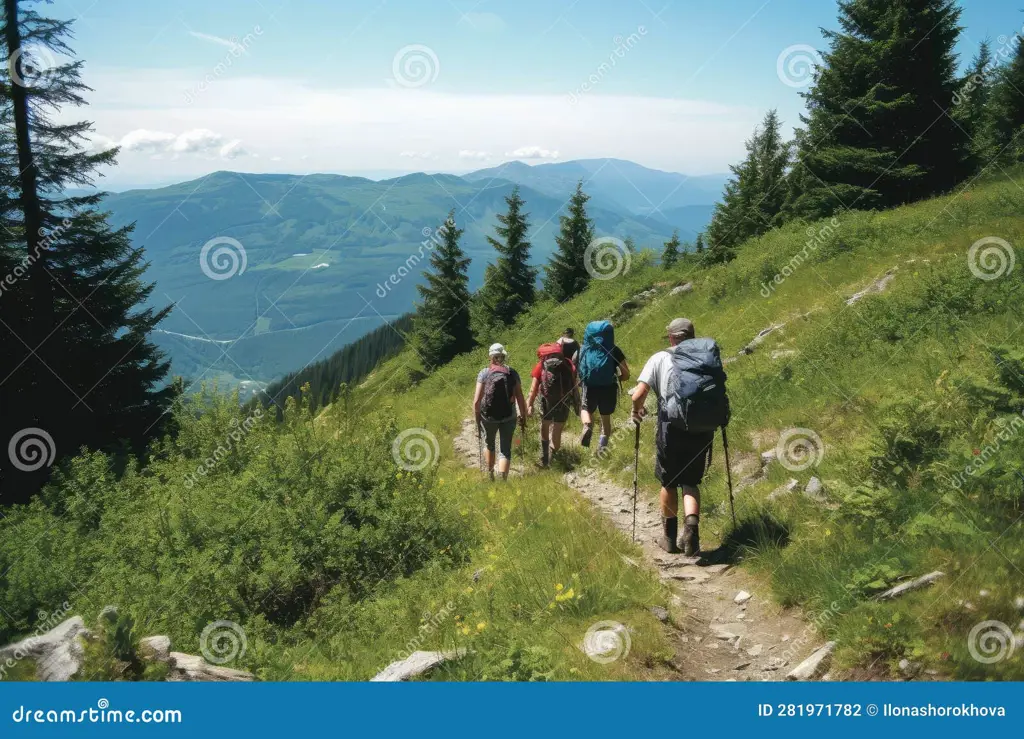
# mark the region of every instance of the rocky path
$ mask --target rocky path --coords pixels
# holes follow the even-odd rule
[[[630,564],[654,570],[665,584],[670,594],[667,608],[652,607],[677,647],[672,665],[681,680],[756,681],[784,680],[795,672],[803,679],[821,679],[828,659],[818,660],[814,665],[802,663],[822,645],[822,639],[797,611],[781,609],[772,603],[756,581],[729,561],[717,561],[714,552],[695,558],[667,554],[655,544],[662,524],[657,503],[641,494],[636,515],[637,544],[642,554],[640,561],[629,560]],[[632,491],[603,479],[595,470],[581,470],[565,474],[564,482],[593,505],[627,537],[631,535],[633,522]],[[478,452],[473,420],[467,418],[453,446],[468,467],[478,467]]]

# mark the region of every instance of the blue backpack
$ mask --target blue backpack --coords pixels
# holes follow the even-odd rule
[[[579,358],[578,374],[582,383],[589,386],[608,386],[615,385],[617,380],[616,369],[616,363],[612,357],[612,353],[615,346],[613,325],[608,321],[602,320],[589,323],[586,328]]]
[[[726,377],[721,360],[719,347],[713,339],[700,338],[683,341],[669,351],[672,357],[672,368],[669,375],[669,395],[662,400],[662,410],[665,419],[674,427],[691,432],[710,432],[727,425],[730,419],[730,409],[726,388]]]

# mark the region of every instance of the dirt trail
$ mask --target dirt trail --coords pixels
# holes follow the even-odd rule
[[[772,603],[759,583],[729,562],[716,562],[712,551],[703,558],[667,554],[655,544],[662,525],[657,503],[640,494],[636,515],[637,542],[642,552],[642,562],[629,560],[630,564],[655,570],[671,593],[667,612],[659,615],[677,648],[672,665],[681,680],[756,681],[781,680],[824,641],[796,610],[780,608]],[[564,475],[565,483],[588,501],[628,537],[633,525],[632,492],[601,478],[595,470],[578,470]],[[468,467],[478,467],[478,450],[473,420],[465,418],[461,433],[454,440],[455,449]],[[745,591],[751,597],[742,604],[736,602],[737,595]],[[528,433],[537,433],[535,426]]]

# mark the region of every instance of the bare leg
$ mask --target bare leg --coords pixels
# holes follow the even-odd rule
[[[488,470],[491,471],[494,469],[495,463],[495,451],[485,449],[484,454],[485,462]]]
[[[564,423],[552,422],[551,437],[551,447],[552,451],[557,451],[560,447],[561,437]]]
[[[581,412],[580,416],[582,424],[586,425],[590,425],[593,421],[591,413],[587,409],[583,408]]]
[[[678,514],[678,496],[675,488],[670,489],[662,487],[660,493],[661,510],[663,518],[676,518]]]
[[[502,476],[502,479],[507,479],[508,476],[510,461],[506,458],[503,457],[498,459],[497,466],[498,473]]]
[[[700,510],[700,496],[699,487],[684,485],[682,487],[684,515],[689,516],[699,516]]]
[[[550,437],[550,430],[552,422],[544,420],[541,424],[540,436],[542,441],[548,441]]]

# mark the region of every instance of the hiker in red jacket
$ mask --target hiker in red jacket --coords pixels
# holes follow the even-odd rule
[[[553,454],[560,449],[562,431],[571,409],[580,407],[574,365],[565,355],[563,344],[556,342],[542,345],[537,351],[538,361],[531,374],[532,382],[527,404],[528,414],[532,415],[534,411],[534,403],[539,393],[541,397],[541,440],[542,448],[541,467],[547,467]]]

